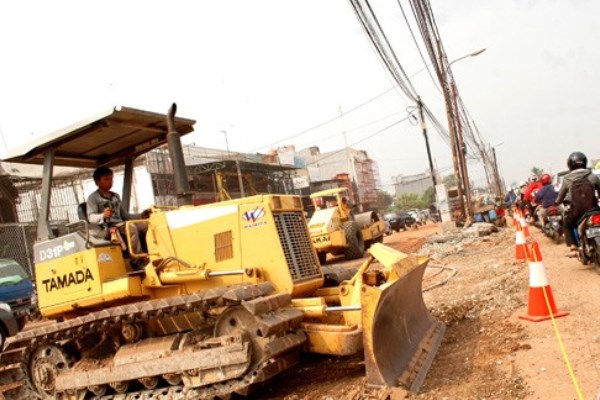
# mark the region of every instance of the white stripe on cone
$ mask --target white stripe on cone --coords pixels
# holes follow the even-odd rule
[[[516,234],[516,244],[519,245],[523,245],[526,243],[525,238],[525,237],[522,231],[517,231]]]
[[[521,227],[523,227],[527,226],[527,223],[525,219],[523,218],[521,218],[520,221]]]
[[[530,273],[529,286],[533,288],[538,287],[544,287],[549,286],[549,281],[544,267],[543,262],[530,262],[529,265],[530,269]]]

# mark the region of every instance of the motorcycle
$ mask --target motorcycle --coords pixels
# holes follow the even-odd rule
[[[585,265],[595,262],[597,271],[600,272],[600,208],[596,208],[588,211],[581,219],[576,234],[579,245],[579,252],[578,259]]]
[[[546,220],[543,225],[542,230],[545,235],[553,240],[556,244],[560,244],[562,240],[564,234],[563,229],[563,216],[561,211],[557,206],[552,206],[547,209],[547,213]]]

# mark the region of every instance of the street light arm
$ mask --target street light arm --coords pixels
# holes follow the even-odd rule
[[[448,69],[450,69],[450,66],[455,63],[466,58],[473,57],[477,56],[486,51],[486,48],[484,48],[463,56],[456,59],[452,61],[448,64]]]

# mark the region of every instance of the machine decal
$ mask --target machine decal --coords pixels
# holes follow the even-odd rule
[[[84,283],[88,281],[93,281],[94,277],[89,269],[79,270],[65,274],[61,276],[43,280],[42,283],[44,284],[46,292],[52,292],[50,291],[66,288],[75,285]]]
[[[263,208],[258,207],[253,210],[246,211],[242,216],[242,219],[251,223],[249,224],[243,225],[244,229],[250,228],[254,228],[260,226],[266,225],[267,224],[266,220],[261,220],[266,214]]]
[[[314,237],[312,241],[313,241],[314,244],[329,242],[330,241],[330,237],[327,235],[323,235],[325,236]]]
[[[245,212],[242,216],[242,218],[246,221],[256,222],[259,219],[265,216],[265,213],[264,208],[260,208],[259,210],[258,206],[256,209]]]
[[[70,241],[64,240],[63,243],[55,246],[43,249],[39,251],[39,257],[40,261],[48,260],[60,257],[65,253],[68,254],[72,248],[73,250],[75,246],[75,241]]]
[[[111,256],[107,253],[101,252],[98,257],[98,262],[101,263],[109,263],[113,261]]]

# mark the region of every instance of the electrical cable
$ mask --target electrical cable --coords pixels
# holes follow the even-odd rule
[[[321,127],[338,119],[370,103],[388,93],[396,89],[394,86],[366,101],[355,106],[350,109],[331,118],[315,125],[302,131],[287,137],[279,140],[270,144],[264,145],[248,151],[250,152],[255,152],[261,149],[271,147],[276,144],[284,142],[302,135],[316,129]]]
[[[355,145],[363,142],[374,137],[403,122],[409,119],[409,116],[406,117],[395,122],[359,140],[348,145],[349,148]],[[319,163],[326,159],[331,157],[337,154],[342,152],[347,151],[347,148],[342,148],[344,149],[337,150],[330,153],[327,153],[322,157],[312,162],[306,164],[307,166]]]
[[[429,64],[426,60],[417,41],[411,25],[408,20],[407,16],[401,3],[401,0],[396,0],[401,10],[404,19],[407,25],[414,43],[425,66],[429,75],[437,90],[441,93],[441,89],[439,87],[439,82],[435,80],[429,68]]]
[[[389,49],[392,54],[393,60],[387,55],[386,50],[377,36],[377,31],[369,19],[359,1],[360,0],[349,0],[352,7],[363,29],[367,35],[378,54],[380,59],[386,67],[391,76],[395,79],[398,85],[409,98],[416,103],[419,96],[401,66],[384,32],[367,0],[365,2],[370,11],[371,17],[381,33]],[[450,139],[447,132],[432,114],[434,113],[423,105],[428,115],[433,122],[432,125],[445,142],[450,146]],[[394,60],[398,68],[394,68]]]
[[[422,289],[422,293],[444,285],[448,283],[454,276],[458,274],[458,270],[452,267],[449,267],[445,265],[433,265],[429,264],[428,266],[427,264],[427,269],[431,268],[440,269],[440,272],[430,277],[433,277],[437,275],[445,270],[447,270],[451,271],[451,274],[443,280],[434,284],[428,286]]]

